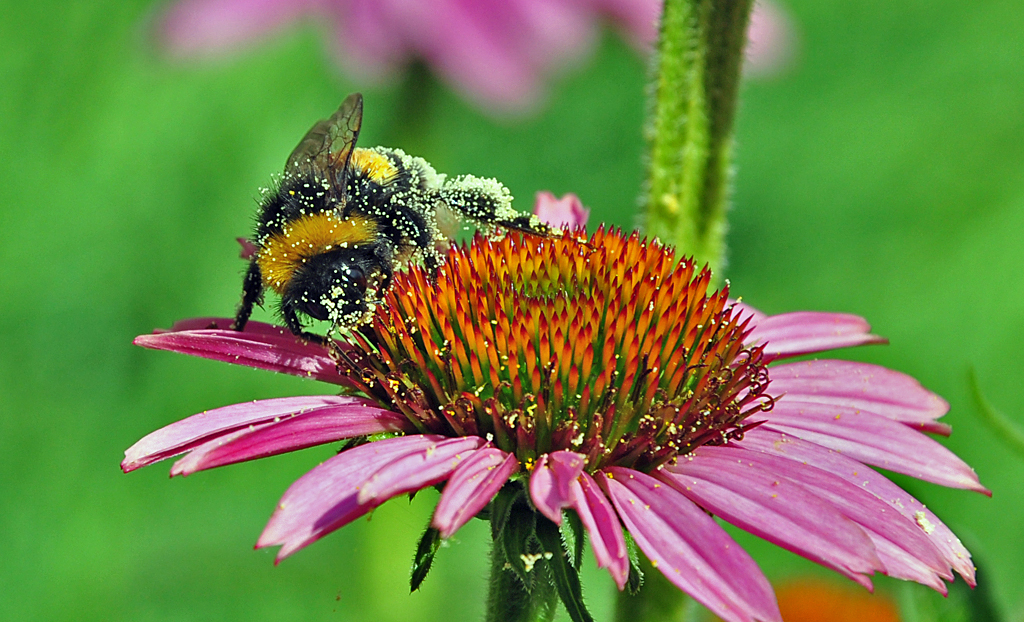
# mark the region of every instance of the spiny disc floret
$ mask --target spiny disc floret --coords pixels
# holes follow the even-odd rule
[[[587,240],[567,231],[560,239],[514,234],[495,240],[478,236],[471,245],[452,249],[438,273],[436,283],[417,268],[398,276],[369,327],[355,337],[360,348],[340,356],[341,365],[356,386],[405,414],[424,432],[485,436],[528,466],[541,454],[564,448],[586,454],[590,471],[612,464],[650,470],[704,444],[722,444],[755,424],[743,421],[773,403],[765,393],[768,381],[760,348],[744,348],[745,325],[729,308],[726,289],[708,293],[711,275],[657,242],[600,229]]]

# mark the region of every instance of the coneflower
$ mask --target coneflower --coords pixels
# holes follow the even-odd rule
[[[251,321],[244,333],[228,330],[230,319],[196,319],[136,340],[137,344],[304,376],[343,386],[343,395],[270,399],[216,409],[174,423],[145,437],[126,452],[125,472],[183,452],[171,474],[188,473],[344,439],[361,439],[302,476],[285,493],[256,546],[280,546],[279,560],[359,517],[393,497],[444,483],[419,559],[429,566],[431,542],[450,535],[487,508],[500,567],[529,591],[537,575],[551,581],[568,608],[581,607],[574,560],[558,533],[564,517],[587,532],[599,567],[606,567],[621,590],[631,581],[630,546],[634,543],[669,580],[726,621],[781,620],[772,588],[752,559],[716,522],[713,515],[870,587],[870,575],[877,572],[922,583],[942,592],[955,571],[974,585],[970,555],[953,533],[924,506],[867,465],[877,466],[938,484],[986,492],[969,466],[922,432],[950,433],[938,420],[949,406],[908,376],[873,365],[833,360],[772,364],[789,357],[881,341],[858,316],[805,312],[768,316],[729,299],[728,289],[710,291],[711,275],[658,243],[600,228],[588,238],[576,231],[551,239],[515,234],[453,248],[436,276],[415,267],[397,276],[370,324],[328,348],[297,341],[285,330]]]

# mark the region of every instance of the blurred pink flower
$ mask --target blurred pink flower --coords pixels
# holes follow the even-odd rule
[[[780,616],[771,587],[753,560],[711,516],[717,517],[870,587],[873,572],[916,581],[944,593],[954,570],[973,586],[975,578],[969,552],[933,512],[867,465],[872,465],[949,487],[988,492],[966,464],[923,432],[949,434],[949,427],[937,421],[949,405],[909,376],[874,365],[837,360],[779,361],[838,348],[885,342],[859,316],[801,311],[771,316],[729,299],[727,291],[709,293],[710,274],[657,243],[601,228],[584,244],[568,232],[559,238],[513,235],[454,248],[432,284],[420,267],[398,274],[369,326],[329,349],[297,340],[285,329],[250,321],[244,332],[229,331],[230,318],[189,320],[135,340],[135,344],[307,377],[345,386],[352,395],[303,396],[248,402],[204,412],[155,431],[125,451],[124,472],[186,452],[171,468],[175,476],[349,438],[383,434],[391,436],[343,450],[302,476],[285,493],[256,546],[280,546],[279,560],[369,512],[392,497],[446,482],[431,522],[443,538],[453,535],[507,485],[523,486],[537,511],[558,524],[565,510],[574,510],[589,535],[598,566],[607,568],[621,590],[631,573],[623,529],[669,580],[728,622],[779,621]]]
[[[601,18],[610,17],[629,40],[640,49],[649,49],[656,36],[661,0],[352,0],[178,0],[161,19],[159,29],[162,46],[174,56],[185,57],[220,54],[265,38],[301,20],[311,21],[331,31],[337,59],[351,75],[361,80],[374,80],[393,74],[417,57],[423,59],[439,76],[471,100],[490,110],[511,111],[527,109],[538,101],[548,77],[589,55],[595,44]],[[750,64],[755,67],[764,49],[776,56],[786,47],[787,29],[769,25],[785,19],[772,4],[754,10]]]
[[[793,22],[783,7],[769,0],[758,0],[752,13],[748,30],[748,43],[745,52],[745,75],[749,77],[769,77],[782,71],[791,64],[796,54],[797,39]]]
[[[547,191],[538,191],[536,196],[533,214],[539,217],[541,221],[553,227],[574,229],[585,226],[589,216],[590,210],[583,205],[578,196],[572,193],[565,194],[561,199],[556,199],[552,193]]]

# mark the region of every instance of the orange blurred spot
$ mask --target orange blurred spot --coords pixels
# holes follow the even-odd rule
[[[775,588],[779,606],[784,622],[901,622],[897,606],[887,595],[879,593],[873,594],[852,586],[843,586],[821,579],[804,578],[788,582]]]

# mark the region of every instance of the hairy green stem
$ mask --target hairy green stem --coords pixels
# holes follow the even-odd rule
[[[650,145],[649,170],[645,202],[645,232],[694,257],[699,264],[707,263],[716,273],[724,266],[726,215],[730,194],[733,130],[743,50],[753,0],[665,0],[652,87],[652,108],[647,130]]]
[[[652,85],[650,118],[646,128],[650,149],[644,216],[646,233],[676,247],[683,254],[692,255],[698,264],[707,264],[720,282],[725,259],[726,214],[730,198],[732,170],[733,131],[744,45],[753,0],[665,0]],[[615,617],[616,622],[676,622],[685,618],[688,609],[686,596],[643,559],[641,563],[646,575],[645,584],[634,597],[625,592],[618,594]]]

